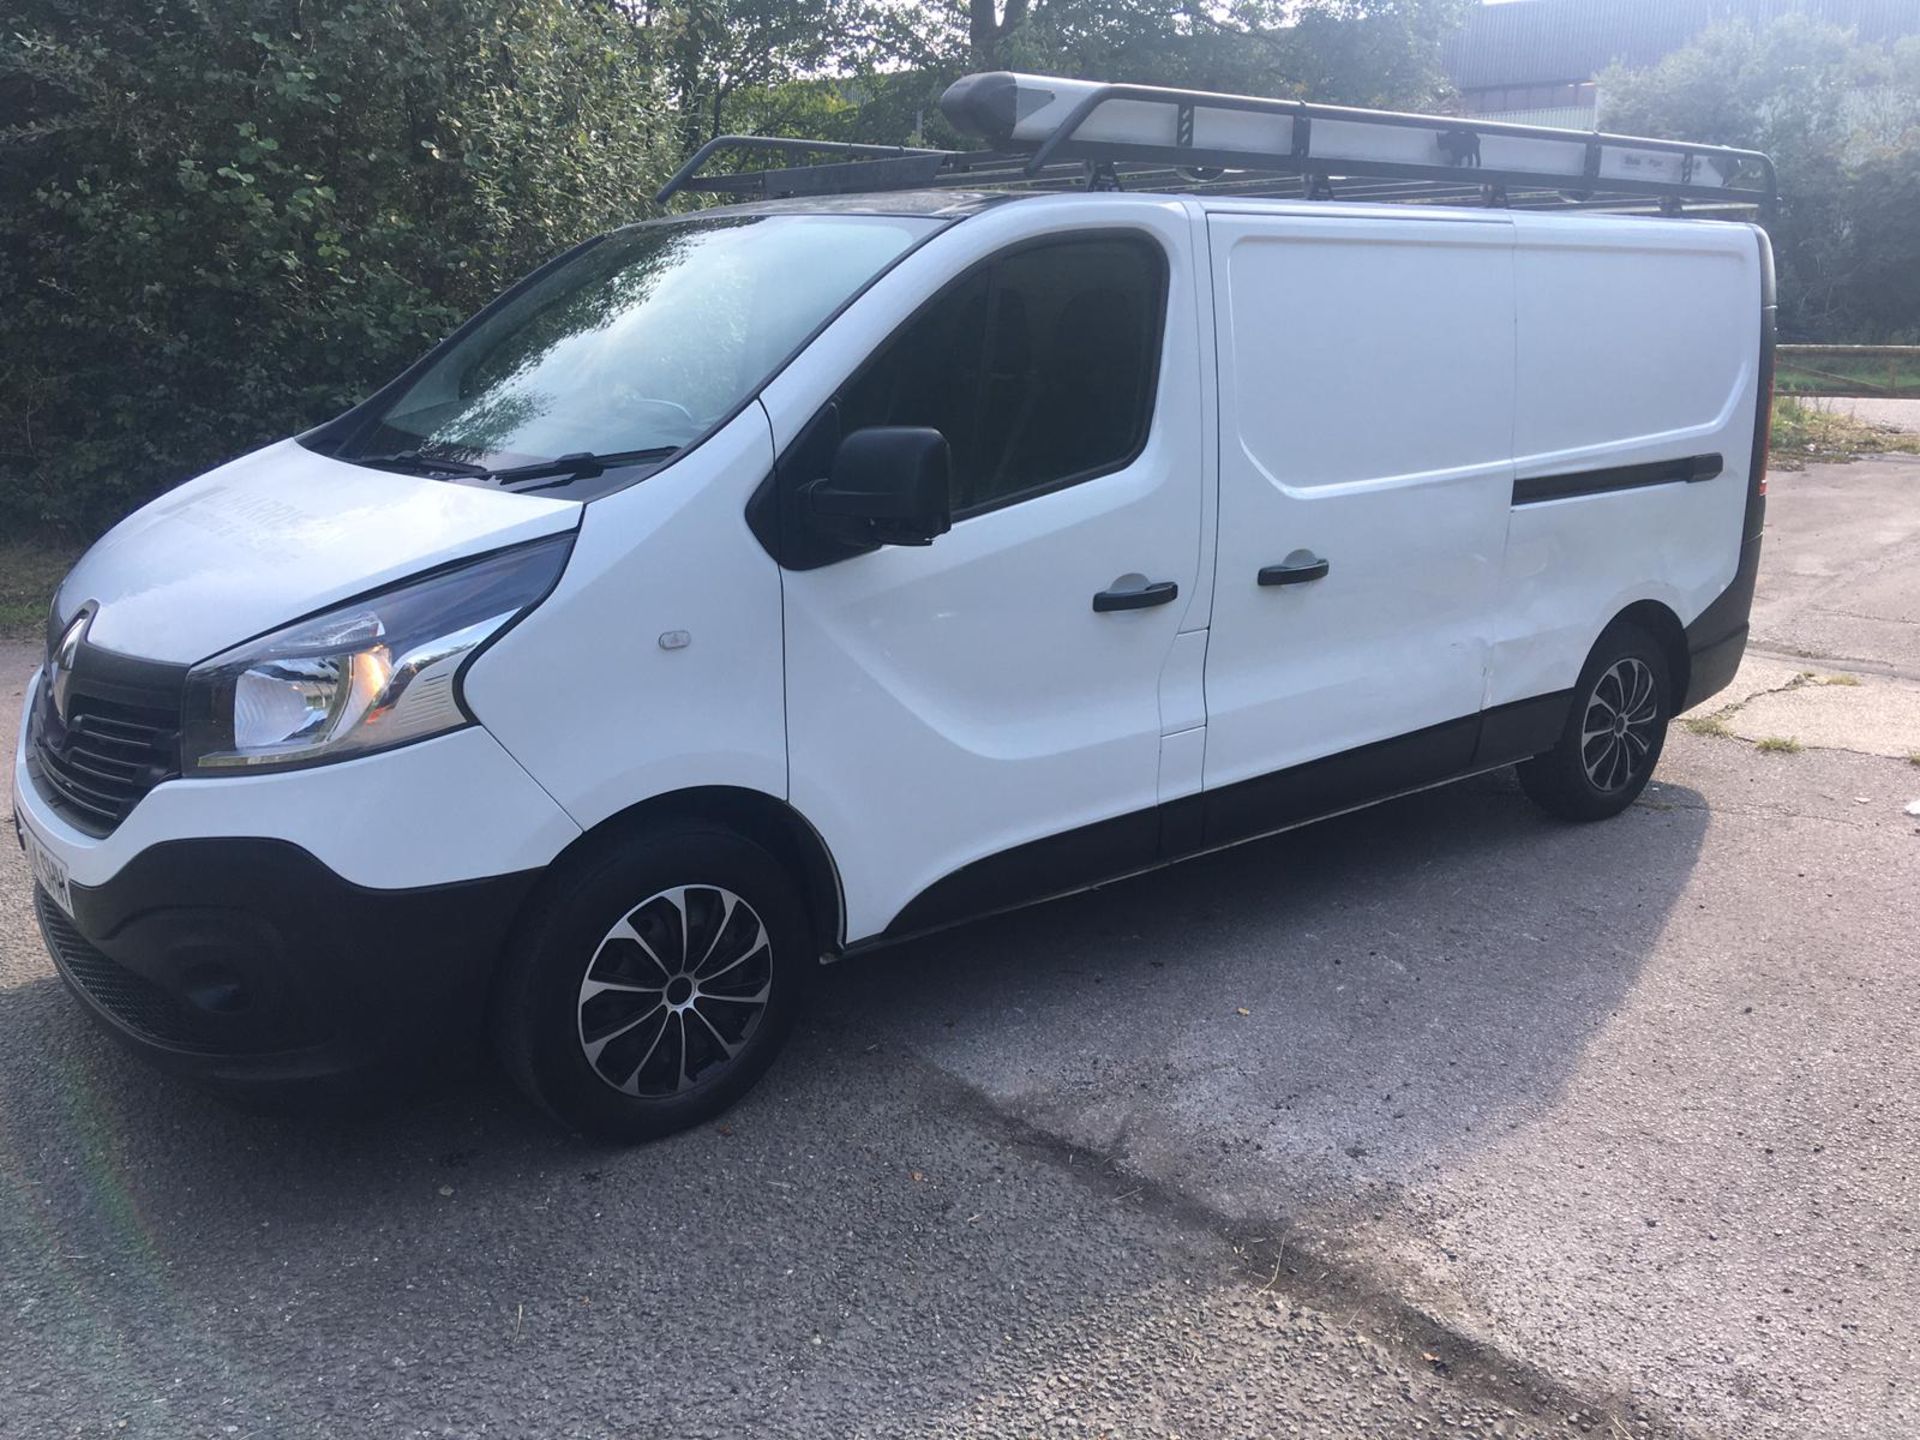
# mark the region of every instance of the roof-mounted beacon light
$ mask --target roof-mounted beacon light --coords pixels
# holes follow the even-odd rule
[[[939,101],[941,111],[958,132],[987,140],[996,146],[1023,147],[1037,145],[1051,136],[1080,104],[1107,87],[1104,83],[1001,71],[966,75],[949,86]],[[1098,138],[1137,143],[1173,143],[1171,129],[1163,140],[1156,134],[1106,134],[1107,125],[1099,135],[1083,132],[1081,138]]]

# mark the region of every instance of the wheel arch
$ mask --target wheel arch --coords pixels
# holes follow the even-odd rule
[[[1682,703],[1687,694],[1690,679],[1691,657],[1684,626],[1675,612],[1659,600],[1643,599],[1623,608],[1603,627],[1602,634],[1620,624],[1631,624],[1647,632],[1658,642],[1668,665],[1669,690],[1676,706]]]
[[[785,866],[801,889],[813,933],[823,955],[841,949],[845,904],[836,863],[820,833],[790,804],[764,792],[742,787],[716,785],[685,788],[651,797],[612,814],[578,836],[549,865],[552,870],[607,843],[610,838],[675,823],[706,822],[721,825],[764,847]]]

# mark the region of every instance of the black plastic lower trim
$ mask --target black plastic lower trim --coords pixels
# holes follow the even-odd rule
[[[216,1084],[267,1090],[345,1091],[453,1068],[478,1051],[492,974],[509,928],[538,871],[399,891],[353,885],[298,845],[264,839],[186,839],[153,845],[100,887],[72,886],[72,921],[41,900],[43,934],[63,976],[99,1022],[140,1054],[165,1068]]]
[[[886,929],[890,936],[936,929],[963,919],[1013,908],[1157,865],[1161,857],[1161,824],[1157,807],[1137,811],[1034,841],[974,861],[933,884],[909,902]]]
[[[1717,452],[1648,463],[1605,467],[1517,479],[1513,484],[1512,504],[1516,506],[1674,483],[1693,483],[1713,479],[1724,471],[1724,457]]]
[[[1726,688],[1737,670],[1748,639],[1750,614],[1757,581],[1762,541],[1758,528],[1764,525],[1765,496],[1757,496],[1749,506],[1749,522],[1756,528],[1742,544],[1736,574],[1726,589],[1684,630],[1691,659],[1688,689],[1681,709],[1690,709]]]
[[[1573,690],[1565,690],[1494,707],[1482,713],[1482,722],[1471,769],[1480,771],[1527,759],[1551,749],[1560,739],[1573,699]]]
[[[1205,846],[1210,849],[1259,836],[1469,772],[1482,719],[1473,715],[1206,792]]]
[[[1727,688],[1732,682],[1743,658],[1749,634],[1748,627],[1742,624],[1737,630],[1717,641],[1691,652],[1688,691],[1681,708],[1691,709]]]
[[[1068,893],[1542,753],[1555,745],[1565,724],[1572,692],[1562,691],[1525,700],[1030,842],[975,861],[934,883],[907,904],[881,935],[854,948],[884,943]]]

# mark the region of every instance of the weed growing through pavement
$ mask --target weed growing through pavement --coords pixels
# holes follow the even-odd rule
[[[1798,470],[1810,461],[1849,461],[1861,455],[1920,451],[1920,436],[1863,422],[1822,402],[1781,396],[1776,399],[1773,413],[1771,462],[1782,470]]]

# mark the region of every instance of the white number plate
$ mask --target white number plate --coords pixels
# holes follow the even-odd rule
[[[73,913],[67,866],[47,848],[23,820],[21,827],[28,859],[35,880],[53,899],[70,918]]]

